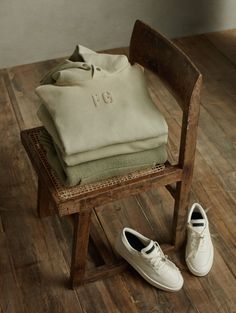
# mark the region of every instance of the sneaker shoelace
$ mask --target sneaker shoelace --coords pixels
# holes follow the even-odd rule
[[[155,249],[154,253],[148,254],[144,252],[142,252],[143,256],[147,259],[152,267],[153,268],[157,270],[158,270],[165,265],[168,258],[168,256],[163,253],[158,243],[154,241],[153,243],[155,247]]]
[[[198,253],[204,245],[205,241],[205,228],[200,232],[196,231],[192,225],[190,224],[188,224],[188,228],[192,231],[191,235],[190,252],[187,258],[194,257],[194,258],[196,257]]]

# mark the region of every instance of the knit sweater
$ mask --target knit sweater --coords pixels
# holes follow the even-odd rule
[[[126,174],[133,171],[154,166],[157,164],[163,164],[167,159],[167,155],[165,145],[162,145],[157,148],[135,153],[125,154],[83,163],[75,166],[67,166],[60,157],[60,153],[58,154],[54,146],[51,136],[45,131],[43,131],[40,137],[40,141],[46,151],[48,160],[51,166],[55,171],[62,183],[68,186],[73,186],[79,184],[83,185],[84,184],[98,181],[110,177]]]
[[[156,148],[165,143],[167,139],[167,134],[152,138],[148,139],[141,140],[137,140],[132,142],[115,144],[97,149],[68,155],[62,151],[60,140],[58,136],[57,131],[55,127],[52,118],[43,104],[38,111],[38,116],[42,122],[44,126],[53,138],[55,148],[63,161],[67,166],[71,166],[79,164],[86,162],[108,157],[130,153],[132,153],[146,150]],[[81,136],[79,133],[77,137]]]

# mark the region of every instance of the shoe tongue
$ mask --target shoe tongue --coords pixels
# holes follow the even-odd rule
[[[203,219],[193,219],[192,221],[191,219],[191,224],[192,226],[195,230],[200,232],[201,231],[205,228],[205,220]]]
[[[154,242],[151,240],[149,244],[144,248],[143,247],[142,252],[145,252],[143,253],[149,254],[153,252],[155,248]]]

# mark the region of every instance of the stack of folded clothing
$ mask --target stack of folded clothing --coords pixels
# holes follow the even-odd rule
[[[165,162],[167,158],[166,147],[168,132],[167,125],[164,118],[153,102],[148,91],[142,68],[137,64],[131,65],[125,55],[112,55],[96,53],[83,47],[77,48],[70,59],[59,65],[47,74],[41,81],[41,85],[35,89],[42,102],[38,111],[38,115],[45,128],[41,136],[41,141],[47,153],[48,161],[63,183],[68,186],[93,182],[113,176],[125,174],[135,170],[154,166]]]

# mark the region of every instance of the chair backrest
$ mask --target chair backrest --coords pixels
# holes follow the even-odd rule
[[[186,54],[178,48],[175,44],[158,32],[139,20],[137,20],[134,26],[130,44],[129,57],[131,63],[138,63],[156,73],[164,82],[168,89],[172,92],[183,111],[183,116],[181,132],[180,148],[178,165],[184,169],[185,175],[192,175],[195,154],[197,134],[197,129],[200,105],[200,93],[202,81],[202,75],[195,66]]]
[[[141,21],[137,20],[134,27],[130,43],[129,58],[131,63],[138,63],[147,68],[157,73],[160,78],[162,79],[173,94],[181,107],[184,110],[189,103],[190,103],[194,88],[198,80],[201,79],[201,74],[188,57],[174,44],[164,36]]]

